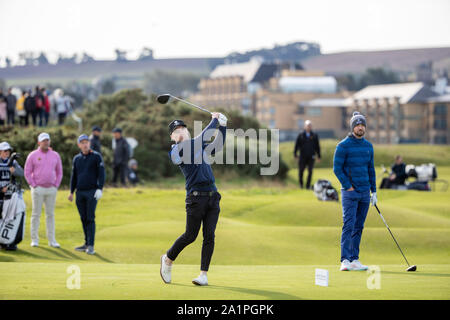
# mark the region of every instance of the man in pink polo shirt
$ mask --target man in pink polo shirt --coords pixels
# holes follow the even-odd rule
[[[51,247],[59,248],[61,246],[56,242],[55,235],[55,227],[54,210],[56,199],[57,189],[62,181],[62,163],[59,154],[50,148],[50,137],[48,133],[41,133],[38,137],[38,149],[30,153],[27,158],[25,165],[25,177],[31,188],[32,204],[31,229],[31,246],[36,248],[39,244],[39,238],[38,233],[42,208],[43,203],[45,205],[47,238],[48,242]]]

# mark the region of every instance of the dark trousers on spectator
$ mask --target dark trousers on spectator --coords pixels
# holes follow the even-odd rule
[[[76,193],[76,204],[78,209],[82,224],[84,234],[85,238],[85,244],[89,246],[93,246],[95,238],[95,227],[96,229],[95,220],[95,213],[97,201],[94,196],[96,189],[90,190],[78,190]]]
[[[27,124],[27,119],[25,115],[21,115],[20,117],[19,115],[19,124],[22,126],[27,126],[28,122]]]
[[[13,124],[14,126],[15,122],[15,110],[7,110],[7,124]]]
[[[43,125],[46,126],[48,125],[49,117],[49,112],[44,111],[44,120]]]
[[[312,156],[308,157],[304,157],[300,156],[299,163],[299,183],[301,188],[303,188],[303,174],[306,167],[308,170],[308,175],[307,179],[306,188],[309,189],[310,187],[312,176],[313,169],[315,160]]]
[[[127,164],[121,164],[117,165],[114,165],[113,168],[113,178],[112,182],[117,184],[117,181],[120,177],[120,181],[124,186],[126,183],[126,178],[127,168]]]
[[[45,112],[44,108],[40,108],[40,110],[39,108],[37,112],[39,119],[39,126],[41,127],[45,125],[44,122],[45,124]]]
[[[32,111],[28,113],[27,114],[27,126],[29,123],[29,117],[31,114],[32,123],[35,127],[37,122],[37,116],[38,112],[39,111],[35,110],[33,111]]]
[[[58,123],[59,125],[63,125],[65,120],[66,114],[67,113],[58,113]]]

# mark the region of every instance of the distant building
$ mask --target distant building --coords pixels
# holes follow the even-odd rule
[[[380,85],[371,85],[355,93],[352,97],[347,110],[359,110],[368,117],[368,136],[374,143],[419,143],[446,144],[450,143],[450,129],[448,125],[450,121],[450,94],[439,94],[430,87],[421,82]]]
[[[258,59],[243,63],[220,65],[213,70],[208,78],[201,80],[198,93],[190,97],[193,102],[213,108],[221,108],[240,111],[244,114],[253,115],[264,127],[280,129],[280,141],[294,140],[303,127],[306,120],[312,120],[313,129],[322,138],[331,138],[342,139],[349,131],[349,120],[353,111],[360,110],[367,118],[367,136],[372,142],[389,144],[404,143],[419,143],[446,144],[450,143],[450,93],[446,78],[440,78],[432,88],[429,83],[417,82],[379,85],[371,85],[355,93],[338,90],[336,79],[320,71],[301,70],[303,68],[286,63],[266,63]],[[425,71],[422,78],[427,78]]]
[[[238,110],[245,114],[255,114],[254,95],[258,90],[265,87],[270,79],[274,77],[283,69],[292,67],[290,64],[268,63],[263,62],[262,59],[254,58],[247,62],[241,63],[219,65],[211,72],[208,78],[201,79],[199,86],[199,92],[191,96],[190,100],[201,105],[207,105],[210,107],[219,107],[230,110]]]
[[[255,98],[255,105],[256,117],[258,121],[269,128],[276,128],[280,130],[280,141],[292,140],[296,138],[300,130],[303,130],[305,121],[310,119],[313,123],[313,130],[323,137],[333,138],[340,135],[342,130],[340,122],[336,123],[336,119],[340,119],[345,108],[345,98],[351,95],[346,92],[338,92],[336,81],[334,77],[325,76],[322,72],[312,71],[299,71],[283,70],[279,76],[270,79],[268,87],[257,91]]]

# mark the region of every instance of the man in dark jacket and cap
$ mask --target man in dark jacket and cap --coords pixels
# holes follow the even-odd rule
[[[102,131],[100,127],[98,126],[94,126],[92,129],[92,134],[90,138],[90,145],[92,150],[96,151],[101,154],[101,143],[100,139],[101,131]]]
[[[306,120],[304,126],[305,130],[298,135],[295,145],[294,152],[294,157],[299,160],[299,182],[300,188],[303,188],[303,173],[306,167],[308,168],[308,174],[306,186],[307,189],[310,189],[312,175],[316,154],[319,162],[321,157],[320,150],[319,138],[317,134],[312,131],[312,125],[310,120]],[[299,150],[300,154],[300,158],[297,154]]]
[[[127,141],[122,135],[122,130],[119,128],[114,128],[113,133],[115,141],[115,145],[113,163],[113,183],[116,184],[119,177],[122,184],[126,186],[126,175],[128,163],[130,156],[130,147]]]

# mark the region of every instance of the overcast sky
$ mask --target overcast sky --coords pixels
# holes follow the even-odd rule
[[[45,51],[55,56],[59,53],[68,54],[85,51],[98,59],[113,58],[115,48],[130,50],[128,58],[135,58],[143,46],[153,48],[155,58],[223,56],[234,51],[243,51],[298,41],[308,41],[320,43],[323,53],[328,53],[352,50],[368,50],[450,46],[450,0],[288,0],[265,1],[225,0],[176,0],[154,1],[132,0],[120,1],[108,0],[0,0],[0,57],[10,56],[14,61],[20,51]]]

